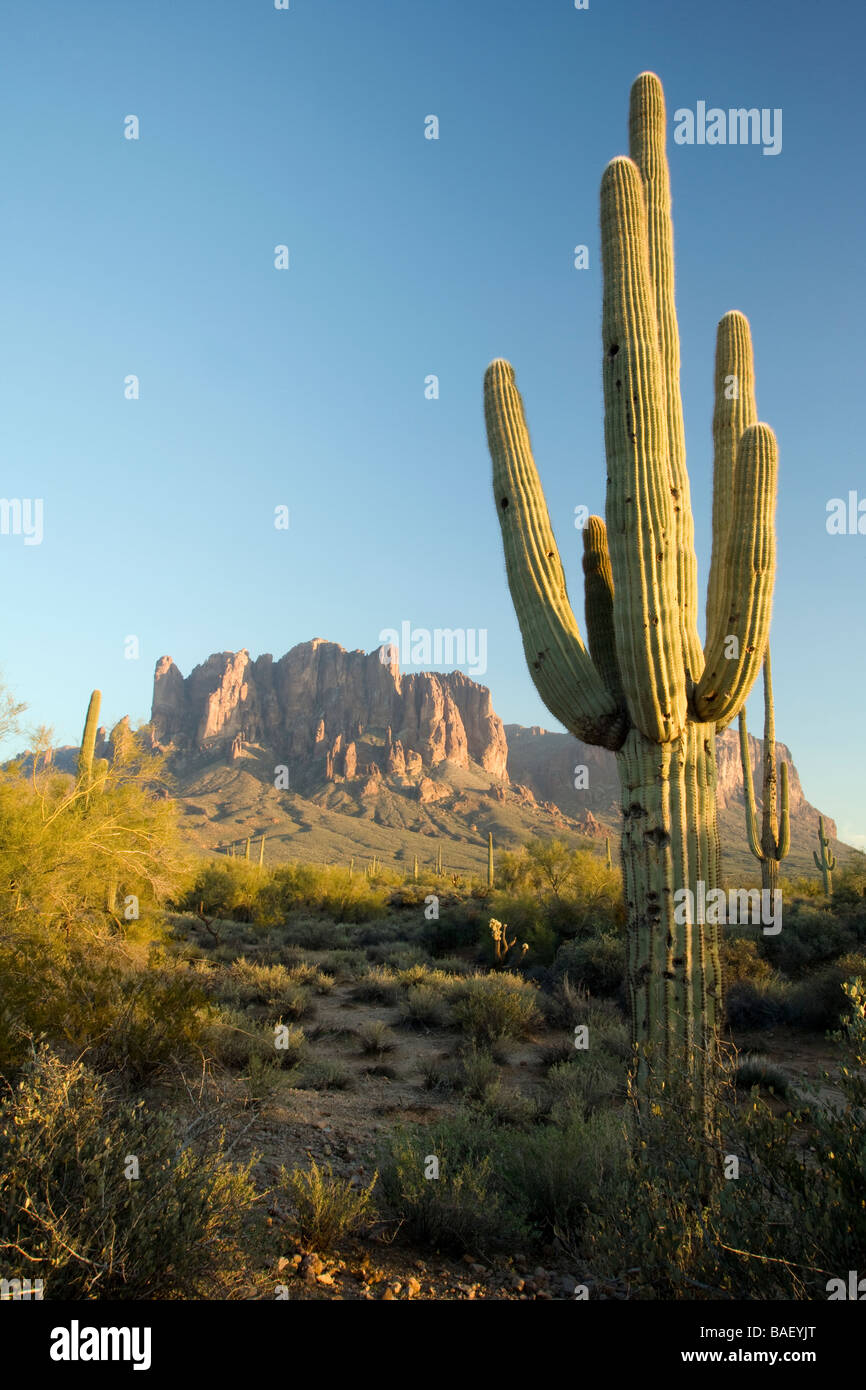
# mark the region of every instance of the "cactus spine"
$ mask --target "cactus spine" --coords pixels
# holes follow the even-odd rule
[[[86,716],[77,766],[77,771],[85,792],[85,805],[89,800],[89,795],[93,782],[93,763],[101,700],[101,692],[95,689],[91,695]]]
[[[832,896],[833,889],[832,882],[832,875],[837,863],[836,857],[830,848],[830,842],[824,831],[824,821],[823,816],[819,816],[819,823],[818,836],[820,852],[820,858],[818,852],[813,852],[813,856],[816,866],[822,873],[825,894],[828,898]]]
[[[488,833],[488,853],[487,876],[487,883],[488,889],[493,889],[494,885],[494,848],[492,831]]]
[[[653,73],[643,73],[632,86],[629,124],[631,157],[612,160],[601,184],[603,374],[607,471],[607,523],[594,517],[584,530],[588,652],[572,611],[512,367],[501,359],[490,364],[485,377],[485,416],[508,579],[531,677],[552,714],[580,739],[617,752],[623,812],[621,857],[628,922],[628,981],[637,1094],[646,1102],[652,1072],[664,1082],[689,1072],[698,1106],[707,1117],[722,1000],[717,927],[677,919],[675,891],[718,886],[719,870],[714,735],[738,714],[760,669],[768,639],[775,566],[776,443],[771,429],[756,422],[748,321],[739,313],[726,313],[717,331],[714,432],[717,508],[704,650],[698,641],[696,565],[679,386],[679,344],[674,305],[672,228],[662,85]]]
[[[788,854],[790,846],[790,825],[788,769],[786,762],[781,763],[780,813],[777,819],[777,765],[770,651],[768,646],[764,663],[764,701],[765,713],[763,753],[762,825],[760,839],[757,830],[757,820],[745,708],[741,709],[739,716],[740,749],[743,774],[747,834],[751,851],[761,864],[762,888],[774,893],[778,888],[779,864]]]

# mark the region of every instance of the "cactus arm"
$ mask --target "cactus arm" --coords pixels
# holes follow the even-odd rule
[[[780,768],[780,809],[778,845],[776,857],[779,861],[788,855],[790,848],[789,781],[788,764],[782,761]]]
[[[590,516],[583,530],[583,559],[586,625],[590,654],[601,679],[621,710],[625,711],[625,698],[616,655],[614,625],[614,599],[613,580],[604,521],[596,516]]]
[[[535,686],[550,712],[580,740],[614,749],[620,746],[625,736],[624,722],[586,651],[568,599],[564,575],[538,474],[534,463],[520,395],[515,384],[513,368],[504,360],[496,360],[486,369],[484,398],[488,440],[493,466],[493,487],[503,540],[509,586],[521,631],[528,667]]]
[[[739,713],[763,663],[768,642],[776,557],[774,522],[777,478],[777,444],[772,430],[765,423],[749,426],[739,440],[731,526],[727,544],[725,570],[717,595],[717,605],[708,615],[705,670],[693,696],[697,719],[726,723]],[[735,651],[729,656],[731,637],[736,638]]]
[[[605,411],[605,443],[608,466],[607,503],[608,539],[616,596],[614,609],[616,648],[629,711],[635,725],[647,738],[666,744],[679,736],[686,720],[686,690],[677,589],[677,562],[665,402],[653,291],[650,279],[644,195],[640,173],[632,160],[619,156],[606,167],[601,186],[601,234],[603,273],[603,376]]]
[[[703,668],[703,656],[697,628],[697,561],[694,546],[694,526],[687,469],[680,378],[680,344],[675,305],[673,232],[670,180],[666,150],[666,115],[662,83],[654,73],[645,72],[639,75],[631,87],[629,114],[629,152],[641,175],[645,194],[650,278],[654,294],[668,439],[670,481],[673,506],[677,586],[683,658],[687,670],[696,682]]]
[[[744,797],[747,835],[751,852],[757,860],[763,861],[764,854],[757,828],[757,817],[746,719],[745,706],[739,713],[740,750],[744,784]]]
[[[748,320],[739,311],[730,311],[719,321],[716,340],[714,410],[712,432],[714,453],[713,472],[712,551],[707,594],[707,630],[709,630],[709,614],[716,611],[720,602],[719,591],[723,581],[726,550],[731,529],[738,443],[745,429],[757,422],[753,348]]]

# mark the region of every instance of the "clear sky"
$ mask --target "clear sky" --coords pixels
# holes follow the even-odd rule
[[[371,650],[386,627],[485,629],[493,704],[505,720],[556,727],[530,683],[510,602],[490,484],[481,395],[484,366],[496,355],[513,361],[580,623],[583,609],[576,505],[604,511],[598,186],[606,160],[625,151],[629,83],[647,67],[662,77],[669,110],[697,106],[782,108],[782,148],[670,144],[687,441],[703,595],[710,545],[712,366],[716,320],[738,307],[753,323],[760,416],[774,426],[780,442],[779,555],[773,638],[778,737],[791,745],[809,797],[837,819],[842,837],[866,845],[863,600],[866,535],[827,535],[827,500],[866,492],[862,422],[864,355],[863,9],[851,0],[734,0],[717,7],[686,0],[592,0],[584,11],[563,0],[295,0],[282,12],[269,0],[5,1],[0,16],[0,133],[3,173],[0,423],[3,497],[44,500],[43,543],[0,534],[4,618],[0,662],[7,685],[62,742],[78,741],[90,689],[103,689],[103,720],[149,716],[153,663],[168,652],[185,672],[215,650],[283,651],[314,636]],[[752,732],[761,733],[760,686],[748,705]],[[574,245],[589,246],[589,269],[573,268]],[[274,246],[289,246],[289,270],[274,269]],[[289,530],[274,529],[274,507],[290,508]],[[439,117],[439,140],[424,139],[426,116]],[[439,399],[424,398],[427,375],[439,376]],[[138,401],[123,395],[130,373],[141,381]],[[140,120],[139,140],[123,136],[128,115]],[[128,636],[139,638],[139,659],[124,656]]]

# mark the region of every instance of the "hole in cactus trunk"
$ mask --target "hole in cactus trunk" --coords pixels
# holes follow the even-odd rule
[[[509,500],[507,497],[503,497],[500,504],[503,510],[508,508],[509,504]]]

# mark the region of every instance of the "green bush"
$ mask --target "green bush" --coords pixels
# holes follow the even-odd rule
[[[9,1277],[40,1273],[48,1299],[153,1298],[170,1295],[201,1296],[215,1277],[238,1268],[242,1220],[257,1200],[248,1174],[254,1159],[245,1167],[233,1167],[223,1158],[222,1143],[212,1155],[201,1157],[185,1145],[175,1117],[164,1111],[154,1115],[143,1104],[114,1100],[106,1083],[79,1061],[68,1065],[44,1047],[25,1068],[19,1086],[0,1097],[0,1257]],[[139,1178],[127,1177],[131,1157],[139,1163]]]
[[[482,1253],[504,1247],[516,1249],[528,1234],[524,1223],[511,1207],[500,1188],[494,1156],[500,1131],[476,1113],[444,1120],[422,1130],[396,1129],[389,1137],[379,1164],[383,1197],[393,1217],[400,1222],[400,1235],[415,1245],[458,1253]],[[433,1160],[438,1164],[438,1177],[424,1175],[433,1173]]]
[[[610,997],[621,991],[624,985],[626,964],[625,941],[622,936],[608,933],[582,940],[566,942],[557,951],[553,967],[554,974],[560,977],[567,974],[572,983],[582,986],[595,996]]]
[[[354,1187],[349,1180],[335,1176],[330,1163],[321,1169],[313,1161],[308,1170],[297,1168],[290,1173],[284,1166],[281,1170],[278,1186],[292,1206],[294,1231],[301,1246],[311,1252],[328,1252],[342,1238],[374,1218],[373,1191],[379,1176],[375,1174],[367,1187]]]
[[[506,1037],[520,1038],[530,1033],[541,1021],[536,1002],[537,989],[517,975],[502,972],[488,975],[477,974],[466,978],[457,978],[454,988],[453,1015],[459,1028],[478,1043],[491,1043]]]

